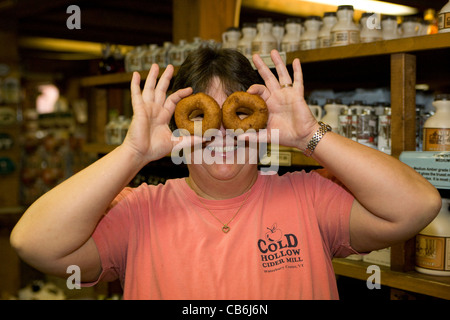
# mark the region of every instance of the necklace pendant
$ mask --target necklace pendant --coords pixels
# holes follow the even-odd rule
[[[224,233],[228,233],[230,231],[230,227],[228,225],[224,225],[222,228],[222,230]]]

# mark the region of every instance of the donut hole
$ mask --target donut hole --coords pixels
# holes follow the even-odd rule
[[[188,117],[190,121],[203,121],[204,117],[204,113],[203,110],[199,109],[195,109],[190,113]]]
[[[236,115],[242,120],[253,114],[255,112],[251,109],[246,107],[238,107],[236,110]]]

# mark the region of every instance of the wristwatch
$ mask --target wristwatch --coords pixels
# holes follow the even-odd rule
[[[326,133],[327,132],[332,130],[331,126],[322,122],[323,121],[319,121],[318,123],[320,127],[319,128],[313,136],[309,142],[304,152],[305,156],[310,157],[314,151],[316,147],[320,141]]]

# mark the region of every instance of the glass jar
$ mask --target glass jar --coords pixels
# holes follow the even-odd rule
[[[282,39],[281,48],[282,52],[289,52],[296,51],[300,50],[300,40],[302,28],[301,25],[301,20],[298,18],[288,18],[285,25],[286,33]]]
[[[318,16],[308,16],[304,24],[305,28],[305,32],[301,35],[300,40],[300,49],[303,50],[315,49],[318,48],[318,36],[319,30],[322,24],[322,19]]]
[[[271,18],[259,18],[257,24],[257,28],[258,32],[252,42],[252,54],[270,54],[271,50],[277,49],[277,42],[275,37],[273,36],[272,31],[273,24]]]
[[[252,42],[255,37],[257,33],[256,24],[252,23],[243,23],[242,30],[242,37],[239,41],[238,43],[237,50],[247,57],[251,57],[252,51]]]
[[[330,47],[331,43],[331,31],[332,27],[336,24],[337,21],[336,12],[325,12],[324,15],[323,20],[323,24],[320,30],[319,29],[318,40],[318,44],[319,48],[323,48]]]
[[[375,41],[382,40],[381,26],[379,20],[379,15],[372,13],[363,13],[363,14],[360,20],[361,29],[360,34],[360,42],[363,43],[371,42]]]
[[[359,43],[360,31],[358,26],[354,23],[353,18],[354,13],[353,6],[349,5],[343,5],[338,7],[337,14],[337,22],[331,30],[331,46],[338,46]]]

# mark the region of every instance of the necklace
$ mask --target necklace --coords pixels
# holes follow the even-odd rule
[[[210,211],[204,204],[199,197],[199,200],[203,208],[207,210],[213,217],[223,225],[222,230],[224,233],[228,233],[230,230],[229,224],[233,221],[245,203],[249,196],[250,192],[249,191],[247,195],[245,198],[235,214],[234,215],[228,222],[224,224],[221,220]]]

